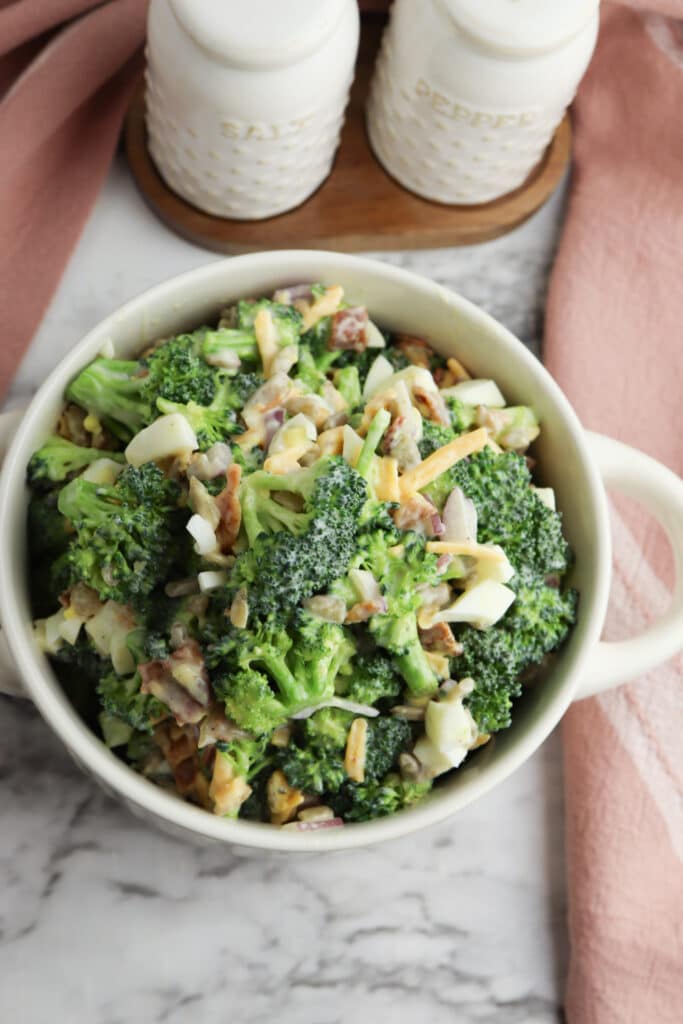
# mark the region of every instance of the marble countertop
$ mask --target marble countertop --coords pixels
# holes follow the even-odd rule
[[[25,701],[0,698],[0,853],[0,1020],[18,1019],[23,1024],[135,1024],[233,1021],[248,1024],[353,1024],[362,1018],[375,1024],[470,1024],[548,1024],[559,1021],[567,953],[565,913],[561,749],[555,733],[511,779],[450,821],[419,835],[365,851],[296,859],[186,844],[151,830],[110,799],[79,771],[32,707]],[[124,301],[158,281],[217,257],[174,237],[145,209],[119,158],[15,383],[6,407],[22,405],[65,351],[90,327]],[[505,238],[474,248],[377,255],[452,286],[494,314],[538,352],[547,277],[562,214],[562,195],[558,195],[530,222]]]

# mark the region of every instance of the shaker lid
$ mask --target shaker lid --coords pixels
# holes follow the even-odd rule
[[[447,11],[462,29],[484,43],[496,49],[510,53],[537,53],[560,46],[580,31],[599,8],[599,0],[484,0],[441,0]]]
[[[326,38],[335,26],[349,0],[247,0],[168,0],[180,25],[197,44],[222,60],[247,67],[273,67],[299,59],[311,52]]]

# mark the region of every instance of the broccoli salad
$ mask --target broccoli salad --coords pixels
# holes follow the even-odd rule
[[[508,405],[494,380],[473,379],[457,359],[440,357],[423,338],[384,332],[337,287],[315,284],[282,289],[271,298],[243,299],[223,311],[217,324],[158,341],[136,359],[96,358],[70,383],[56,431],[30,459],[28,529],[35,635],[71,701],[108,747],[143,776],[218,815],[307,831],[392,814],[423,799],[435,783],[510,724],[514,701],[568,634],[575,619],[577,594],[562,585],[571,558],[551,488],[535,486],[528,449],[540,430],[532,408]]]

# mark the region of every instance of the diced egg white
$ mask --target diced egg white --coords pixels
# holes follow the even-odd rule
[[[146,463],[194,451],[198,447],[196,436],[187,419],[181,413],[171,413],[160,417],[133,437],[125,451],[125,456],[129,464],[138,467]]]
[[[515,593],[503,584],[489,579],[485,579],[476,583],[461,594],[453,604],[434,615],[432,621],[457,622],[469,623],[477,628],[484,629],[493,625],[503,616],[515,599]]]
[[[227,572],[218,570],[213,571],[209,570],[198,573],[197,577],[199,588],[202,593],[210,592],[219,588],[225,584],[227,580]]]
[[[351,426],[343,425],[343,448],[342,453],[344,460],[353,466],[355,466],[363,446],[363,440]]]
[[[108,458],[102,458],[91,463],[81,475],[84,480],[100,485],[109,486],[115,483],[117,478],[125,467],[120,463]]]
[[[416,742],[413,753],[416,758],[432,778],[445,773],[458,766],[463,762],[468,752],[467,748],[462,746],[456,746],[444,751],[438,749],[425,734]]]
[[[298,413],[278,428],[271,441],[268,450],[269,455],[277,454],[287,449],[315,443],[318,435],[315,424],[304,413]]]
[[[374,324],[372,320],[368,320],[366,328],[367,347],[371,349],[378,349],[385,348],[385,340],[379,328]]]
[[[433,392],[438,391],[437,385],[431,372],[425,368],[412,365],[394,373],[381,381],[377,387],[368,388],[367,379],[363,397],[366,399],[372,397],[379,392],[393,388],[400,382],[404,382],[410,393],[415,387],[419,387],[426,391]]]
[[[441,394],[445,397],[454,397],[466,404],[475,406],[482,405],[493,408],[503,408],[506,402],[496,383],[492,380],[482,379],[464,380],[448,388],[442,390]]]
[[[442,753],[461,747],[468,750],[477,738],[478,728],[468,708],[459,699],[453,702],[445,701],[430,701],[427,706],[425,717],[425,731],[428,738],[435,747]]]
[[[127,636],[134,627],[134,623],[128,611],[116,602],[110,600],[106,602],[98,612],[88,620],[85,626],[86,632],[97,650],[103,657],[111,657],[113,666],[117,674],[124,675],[133,671],[135,667],[135,662],[126,644]]]
[[[393,366],[385,356],[379,355],[373,362],[368,372],[363,389],[363,400],[365,401],[383,385],[387,381],[393,377],[394,373]]]
[[[486,580],[492,581],[496,583],[505,584],[509,582],[515,574],[515,571],[501,547],[500,550],[503,557],[499,560],[493,559],[480,559],[477,563],[474,578],[474,584]]]
[[[215,551],[218,546],[217,539],[213,527],[205,518],[198,514],[194,514],[188,521],[186,525],[186,529],[195,541],[195,549],[198,554],[203,555],[207,555]]]

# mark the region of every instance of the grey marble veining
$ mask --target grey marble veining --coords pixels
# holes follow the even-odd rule
[[[553,735],[530,761],[499,788],[445,824],[414,837],[369,850],[292,860],[217,847],[185,844],[154,831],[122,809],[78,771],[31,705],[0,697],[0,1021],[118,1024],[234,1021],[244,1024],[353,1024],[362,1019],[377,1024],[470,1024],[550,1024],[559,1020],[566,960],[561,764],[559,740]],[[159,280],[216,257],[171,236],[143,206],[119,160],[14,385],[9,404],[20,405],[83,332],[126,299]],[[547,273],[557,236],[563,198],[558,196],[529,223],[509,236],[477,248],[381,255],[455,288],[496,315],[538,351]]]

